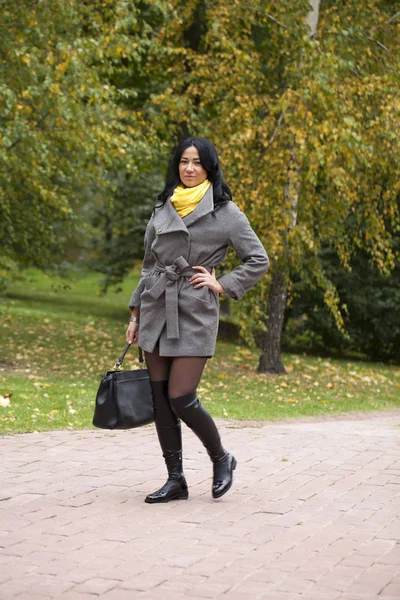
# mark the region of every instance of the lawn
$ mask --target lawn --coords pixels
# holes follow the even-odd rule
[[[24,279],[13,284],[7,297],[0,299],[0,403],[7,406],[0,406],[0,433],[27,432],[65,428],[74,429],[91,427],[94,401],[101,375],[113,366],[125,345],[125,332],[128,314],[127,305],[131,292],[137,281],[136,275],[123,282],[121,293],[111,290],[105,297],[98,294],[100,276],[91,274],[66,282],[60,278],[48,277],[36,271],[29,271]],[[215,356],[208,362],[199,390],[199,396],[214,416],[223,418],[260,421],[346,413],[354,411],[375,411],[392,410],[400,407],[400,367],[383,364],[286,354],[283,358],[288,376],[268,376],[257,374],[258,351],[219,340]],[[124,363],[124,368],[136,368],[138,364],[136,349],[132,349]]]

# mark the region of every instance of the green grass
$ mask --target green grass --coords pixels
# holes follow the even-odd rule
[[[66,428],[75,429],[91,427],[94,399],[102,373],[111,368],[124,347],[128,311],[126,307],[138,277],[133,276],[123,283],[121,294],[111,290],[105,297],[98,294],[100,277],[92,274],[71,282],[66,289],[64,281],[29,270],[26,279],[14,283],[8,296],[0,301],[0,396],[11,394],[9,406],[0,407],[0,433],[25,432]],[[327,415],[357,411],[379,411],[400,408],[400,367],[356,361],[325,359],[300,355],[284,355],[283,360],[289,372],[286,377],[256,374],[258,351],[219,341],[216,354],[208,363],[199,390],[199,396],[215,417],[248,420],[280,419]],[[136,352],[132,349],[124,363],[125,369],[138,367]]]

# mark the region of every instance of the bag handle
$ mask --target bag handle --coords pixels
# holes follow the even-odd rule
[[[132,344],[128,343],[125,348],[122,354],[116,363],[114,368],[119,369],[121,366],[125,357],[125,356],[129,349],[131,345]],[[144,363],[143,352],[141,347],[138,347],[139,362],[142,364]]]

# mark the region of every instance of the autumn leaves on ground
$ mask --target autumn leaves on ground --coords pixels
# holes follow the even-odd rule
[[[9,295],[0,301],[0,433],[27,432],[65,428],[75,429],[91,427],[94,400],[101,375],[113,366],[123,348],[127,313],[126,301],[135,282],[134,277],[124,282],[122,293],[110,292],[106,297],[98,294],[98,277],[92,274],[68,283],[31,271],[24,280],[14,284]],[[295,355],[283,355],[288,376],[266,376],[255,373],[259,351],[219,340],[216,355],[208,363],[199,391],[202,400],[216,417],[245,420],[263,420],[327,415],[355,411],[381,411],[400,408],[400,367],[380,364]],[[136,351],[132,349],[124,363],[125,368],[139,367]]]

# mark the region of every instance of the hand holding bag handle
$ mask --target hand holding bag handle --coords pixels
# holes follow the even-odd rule
[[[122,365],[124,359],[131,345],[132,344],[128,343],[127,344],[122,354],[116,363],[114,368],[119,369]],[[141,347],[138,347],[138,355],[140,364],[143,364],[144,362],[143,352]]]
[[[105,373],[101,381],[97,394],[93,422],[94,426],[105,429],[125,429],[134,428],[154,422],[154,414],[151,387],[147,369],[143,368],[125,371],[120,369],[126,354],[131,344],[127,344],[121,356],[117,362],[113,370]],[[143,353],[139,346],[139,362],[143,364]]]

